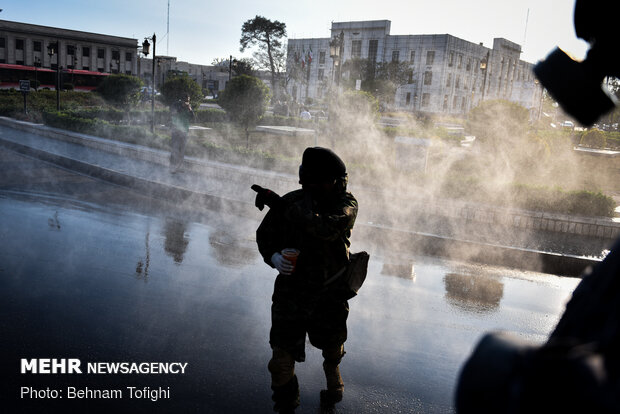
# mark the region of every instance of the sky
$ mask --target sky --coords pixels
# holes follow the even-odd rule
[[[534,63],[542,59],[558,45],[577,59],[584,58],[589,45],[575,35],[573,23],[574,0],[426,0],[384,0],[378,1],[354,0],[224,0],[213,1],[195,0],[107,0],[94,2],[79,0],[6,0],[0,3],[0,19],[133,38],[141,42],[146,37],[157,34],[157,54],[175,56],[178,60],[198,64],[211,64],[215,58],[227,58],[230,54],[236,58],[251,56],[251,51],[239,52],[239,42],[242,24],[258,15],[285,23],[288,38],[324,38],[330,36],[331,22],[369,20],[391,20],[391,35],[428,34],[450,34],[472,42],[492,47],[493,38],[502,37],[522,45],[522,60]]]

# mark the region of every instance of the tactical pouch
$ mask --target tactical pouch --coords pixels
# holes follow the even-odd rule
[[[367,273],[367,269],[369,258],[369,254],[364,251],[350,254],[349,263],[347,266],[324,282],[324,287],[325,287],[333,291],[339,299],[347,300],[352,298],[357,295],[358,292],[365,280]]]

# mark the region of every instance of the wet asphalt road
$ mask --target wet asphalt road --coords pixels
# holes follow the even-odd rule
[[[133,411],[138,412],[271,413],[269,378],[266,365],[271,353],[268,344],[270,298],[275,274],[259,257],[253,240],[257,219],[232,216],[220,211],[200,211],[170,202],[158,202],[123,189],[0,149],[0,331],[2,335],[2,377],[1,392],[3,412]],[[405,248],[391,252],[369,240],[357,240],[354,233],[352,249],[370,251],[369,278],[358,296],[350,301],[349,338],[341,368],[345,383],[345,397],[335,411],[341,413],[453,413],[453,393],[459,368],[481,335],[489,330],[506,329],[538,343],[552,330],[578,280],[409,255]],[[83,367],[89,362],[188,362],[185,375],[19,374],[19,358],[80,358]],[[307,361],[297,366],[302,402],[299,413],[319,413],[319,391],[324,387],[320,352],[307,345]],[[122,400],[68,399],[67,387],[124,390]],[[126,386],[170,389],[170,397],[156,401],[129,398]],[[21,387],[64,391],[64,399],[20,398]]]

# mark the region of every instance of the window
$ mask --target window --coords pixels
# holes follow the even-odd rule
[[[42,50],[42,45],[41,41],[34,41],[33,44],[33,51],[36,52],[41,52]]]
[[[82,69],[87,71],[91,69],[90,68],[89,66],[82,66]]]
[[[398,50],[394,50],[393,52],[392,50],[392,62],[399,62],[399,52]]]
[[[319,64],[325,64],[326,51],[321,51],[319,54]]]
[[[474,67],[474,73],[476,74],[478,73],[479,65],[477,58],[476,60],[475,58],[473,63]]]
[[[415,52],[413,49],[410,53],[410,58],[409,60],[412,65],[415,61]]]
[[[450,72],[447,76],[446,87],[450,87],[451,85],[452,78],[452,74]]]
[[[360,40],[353,40],[352,43],[352,57],[361,57],[361,53],[362,41]]]
[[[67,55],[73,56],[74,54],[75,56],[75,46],[73,45],[67,45],[66,49],[67,51]]]
[[[460,76],[456,76],[455,84],[455,88],[459,88],[460,86]]]
[[[90,48],[88,47],[82,47],[82,56],[85,57],[90,57]]]
[[[458,99],[457,95],[456,97],[455,95],[453,98],[453,109],[457,109]]]
[[[424,85],[431,85],[432,83],[432,72],[430,71],[426,71],[424,74]]]
[[[128,61],[132,61],[132,53],[130,52],[126,52],[125,55],[125,60]]]
[[[97,58],[102,59],[106,58],[105,57],[105,49],[101,48],[98,48],[97,51]]]
[[[98,67],[97,71],[100,72],[104,72],[104,68],[102,67]]]
[[[411,93],[409,92],[407,92],[406,97],[406,105],[410,105],[411,99]]]
[[[369,50],[368,55],[369,61],[374,62],[376,62],[377,53],[378,49],[378,39],[374,39],[369,41]]]
[[[457,59],[458,64],[457,66],[459,70],[460,69],[462,68],[463,59],[463,55],[461,54],[458,55],[458,61]]]
[[[15,49],[18,50],[23,50],[24,48],[24,40],[22,39],[16,39],[15,44]]]
[[[131,70],[127,70],[126,69],[125,74],[130,75],[131,75]]]
[[[22,60],[16,60],[15,64],[18,65],[24,65],[24,61]]]
[[[120,51],[116,50],[112,50],[112,60],[120,60]]]
[[[4,37],[0,37],[0,48],[5,48],[6,40]]]
[[[435,51],[427,51],[426,61],[426,65],[433,65],[435,56]]]
[[[448,110],[448,102],[449,98],[448,95],[445,95],[444,97],[443,108],[444,112],[446,110]]]
[[[448,66],[451,67],[453,66],[454,62],[454,52],[452,51],[450,51],[449,56]]]
[[[408,76],[408,84],[412,84],[413,82],[413,71],[409,71]]]
[[[470,71],[471,69],[471,58],[468,58],[467,60],[466,71]]]
[[[319,69],[318,72],[318,78],[319,80],[323,80],[324,76],[324,69]]]
[[[422,106],[426,107],[427,106],[429,105],[430,101],[430,94],[428,93],[423,93],[422,98]]]
[[[462,97],[461,104],[461,110],[464,110],[466,106],[466,98],[464,97]]]

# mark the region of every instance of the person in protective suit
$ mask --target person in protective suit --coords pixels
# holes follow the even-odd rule
[[[256,205],[261,211],[265,205],[271,207],[257,230],[258,248],[266,263],[278,270],[272,300],[270,342],[273,354],[268,366],[272,378],[271,387],[273,391],[274,410],[281,413],[293,411],[299,404],[299,386],[294,370],[295,362],[303,362],[305,358],[305,339],[307,334],[311,344],[322,351],[327,388],[321,392],[321,404],[330,406],[340,401],[343,395],[344,385],[338,368],[344,353],[344,346],[347,336],[348,303],[333,290],[325,287],[326,281],[345,269],[349,261],[350,236],[358,210],[358,203],[351,193],[347,192],[347,176],[345,164],[333,151],[318,146],[304,150],[299,173],[301,189],[288,193],[281,197],[267,189],[255,185],[251,188],[257,192]],[[287,248],[294,248],[300,252],[295,265],[280,253]]]

